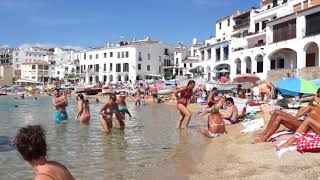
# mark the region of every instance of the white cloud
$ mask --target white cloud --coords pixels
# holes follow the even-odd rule
[[[35,43],[33,44],[25,43],[23,44],[22,44],[18,47],[21,48],[26,48],[35,47],[48,48],[52,48],[57,47],[57,45],[52,43]]]

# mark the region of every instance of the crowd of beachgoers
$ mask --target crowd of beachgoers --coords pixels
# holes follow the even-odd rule
[[[250,90],[243,90],[240,83],[232,92],[222,94],[215,86],[208,91],[204,84],[198,84],[193,80],[189,80],[186,86],[175,87],[173,92],[160,96],[156,84],[140,83],[134,85],[135,92],[123,92],[109,91],[108,97],[99,110],[101,130],[108,135],[113,128],[125,130],[125,115],[132,116],[127,107],[126,99],[131,99],[137,107],[152,104],[168,102],[174,102],[179,113],[179,117],[177,117],[176,129],[188,128],[192,116],[202,116],[207,122],[207,127],[197,129],[204,137],[211,138],[217,138],[227,133],[229,127],[235,124],[251,120],[254,121],[256,115],[260,114],[264,119],[268,123],[263,131],[256,135],[252,142],[255,143],[265,142],[276,139],[275,133],[279,130],[280,126],[286,127],[288,133],[280,133],[279,136],[285,134],[287,138],[285,142],[275,148],[279,151],[282,149],[290,147],[296,143],[300,143],[298,150],[306,152],[312,152],[320,150],[315,144],[306,143],[305,138],[311,138],[319,143],[320,138],[316,136],[320,131],[320,88],[315,96],[310,96],[310,103],[304,106],[300,105],[296,114],[286,111],[289,107],[284,97],[279,94],[277,88],[272,84],[267,82],[261,83],[252,82]],[[45,130],[40,126],[37,125],[24,127],[19,130],[15,140],[15,145],[25,161],[31,165],[35,174],[35,179],[73,179],[72,175],[64,166],[57,162],[49,161],[46,159],[47,147],[45,136]],[[62,91],[57,88],[49,92],[52,97],[52,105],[55,109],[55,119],[56,123],[61,123],[66,122],[69,118],[67,113],[68,97],[72,94],[69,90]],[[73,93],[76,97],[77,101],[77,116],[69,119],[75,119],[80,123],[89,124],[91,117],[89,98],[81,93]],[[191,112],[188,105],[194,103],[199,104],[200,107],[196,113]],[[240,101],[245,102],[244,106],[237,105]],[[111,90],[114,85],[109,85]],[[23,92],[20,98],[24,98]],[[99,101],[98,97],[95,101]]]

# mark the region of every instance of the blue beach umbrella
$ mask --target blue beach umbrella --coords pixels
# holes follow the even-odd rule
[[[305,94],[316,94],[318,89],[318,87],[313,83],[304,79],[298,78],[288,78],[288,79],[277,81],[279,82],[274,83],[274,84],[281,94],[292,96],[296,96],[300,94],[300,93]]]
[[[319,87],[320,89],[320,79],[317,79],[315,80],[310,81],[318,86],[316,87]]]

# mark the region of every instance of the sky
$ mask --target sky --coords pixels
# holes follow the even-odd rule
[[[220,18],[230,15],[237,10],[247,10],[254,6],[259,7],[259,0],[0,0],[0,15],[1,19],[0,34],[0,46],[5,47],[16,47],[21,46],[36,45],[44,47],[80,47],[85,48],[90,47],[101,46],[107,41],[117,43],[122,35],[128,40],[137,39],[142,39],[148,36],[152,39],[159,40],[166,43],[176,45],[180,42],[190,45],[194,37],[203,40],[207,39],[214,34],[215,21]]]

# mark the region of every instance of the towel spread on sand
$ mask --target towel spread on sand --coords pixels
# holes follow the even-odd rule
[[[249,121],[241,122],[242,126],[243,124],[244,129],[239,132],[243,133],[250,133],[258,130],[264,127],[265,126],[264,121],[264,119],[262,118],[258,118],[260,119],[257,119]]]

